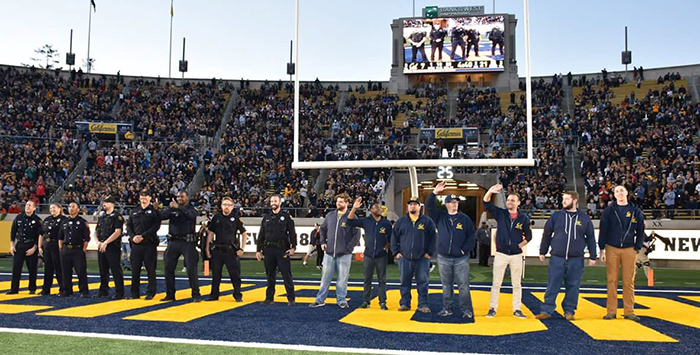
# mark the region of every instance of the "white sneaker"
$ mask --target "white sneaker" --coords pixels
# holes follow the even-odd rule
[[[307,265],[307,261],[303,261],[302,264],[305,268]]]

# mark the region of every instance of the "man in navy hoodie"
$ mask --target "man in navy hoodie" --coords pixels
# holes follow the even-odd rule
[[[432,312],[428,306],[428,283],[430,264],[430,259],[436,250],[436,227],[432,219],[420,213],[421,206],[417,197],[411,197],[408,201],[408,214],[398,219],[394,227],[391,240],[391,249],[399,266],[400,274],[400,291],[401,295],[399,311],[407,311],[411,309],[411,289],[412,281],[415,275],[418,293],[418,306],[417,310],[423,313]]]
[[[337,269],[336,300],[339,307],[345,309],[349,307],[346,297],[347,295],[347,287],[353,249],[358,244],[360,236],[360,228],[352,227],[348,222],[348,207],[351,201],[347,193],[340,193],[336,198],[336,205],[337,209],[328,213],[325,218],[320,230],[321,238],[321,248],[325,252],[324,256],[320,289],[313,304],[308,305],[312,308],[325,306],[325,302],[331,282]]]
[[[617,315],[618,303],[617,293],[618,275],[621,266],[622,271],[624,318],[639,322],[640,318],[634,314],[634,282],[636,255],[643,245],[645,236],[644,225],[644,216],[640,208],[628,201],[628,191],[624,185],[616,185],[613,190],[616,201],[604,209],[600,221],[600,230],[598,244],[601,250],[601,260],[606,263],[607,277],[607,313],[603,318],[607,320],[615,319]]]
[[[438,184],[426,200],[426,206],[430,216],[435,222],[438,231],[437,240],[438,264],[443,290],[443,308],[437,315],[442,316],[448,316],[453,314],[452,310],[454,294],[454,284],[456,283],[459,290],[458,310],[463,317],[473,320],[473,309],[470,291],[469,273],[470,269],[469,256],[475,245],[475,234],[473,221],[467,215],[459,211],[459,197],[454,195],[448,195],[445,199],[446,212],[438,209],[436,203],[436,195],[445,190],[445,181]]]
[[[545,256],[552,246],[548,269],[548,284],[545,296],[545,300],[536,318],[542,320],[550,318],[556,306],[555,302],[563,280],[566,289],[566,293],[562,305],[567,320],[573,320],[578,301],[579,290],[584,268],[584,250],[588,248],[590,255],[589,265],[596,265],[596,244],[593,224],[585,211],[577,210],[578,198],[578,192],[563,192],[563,209],[554,213],[545,224],[543,237],[540,247],[540,260],[544,262]]]
[[[364,234],[365,246],[363,257],[364,291],[364,301],[359,308],[369,308],[370,304],[372,289],[372,279],[376,268],[378,285],[377,294],[380,307],[383,311],[388,309],[386,305],[387,298],[386,293],[386,272],[388,261],[388,251],[392,233],[392,226],[390,221],[386,218],[382,216],[382,211],[381,204],[376,201],[370,206],[370,216],[358,219],[356,217],[356,212],[362,205],[362,198],[358,197],[354,202],[353,207],[348,216],[348,219],[351,227],[359,227],[364,229],[365,235]]]
[[[526,318],[521,309],[522,288],[521,281],[524,255],[522,249],[532,238],[532,233],[530,227],[530,219],[525,213],[519,213],[518,208],[521,202],[519,194],[509,193],[506,199],[506,209],[496,207],[491,201],[491,196],[501,191],[503,187],[500,183],[491,187],[483,197],[484,205],[487,210],[497,222],[496,245],[496,253],[493,264],[493,281],[490,298],[490,308],[486,318],[495,317],[498,306],[499,295],[506,268],[509,267],[513,289],[512,302],[513,316],[517,318]]]

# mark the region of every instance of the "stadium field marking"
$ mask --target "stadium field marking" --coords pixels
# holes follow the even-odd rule
[[[418,351],[396,350],[364,348],[317,346],[294,344],[261,343],[249,342],[239,342],[176,338],[157,337],[115,334],[65,331],[12,328],[0,327],[0,332],[7,333],[33,334],[46,335],[67,336],[81,338],[97,338],[123,340],[142,341],[181,344],[202,345],[232,347],[283,350],[327,352],[337,353],[380,354],[413,355],[429,354],[430,355],[454,355],[459,354],[468,355],[476,353],[439,352],[431,351]]]
[[[635,293],[681,293],[700,294],[700,290],[668,289],[661,290],[649,289],[643,289],[635,288]],[[296,284],[320,284],[320,280],[311,280],[297,279],[293,281]],[[579,291],[596,291],[607,292],[607,288],[603,287],[582,287]],[[547,286],[523,286],[522,289],[529,290],[546,290]],[[481,285],[477,284],[470,284],[471,289],[477,289],[481,288],[486,289],[490,289],[492,285],[488,284]],[[247,278],[243,278],[241,282],[266,282],[266,279]],[[349,281],[348,285],[363,285],[363,281]],[[400,283],[396,282],[387,282],[387,286],[400,286]],[[199,281],[211,281],[211,277],[199,277]],[[188,281],[188,277],[176,277],[176,280],[181,281]],[[430,283],[429,287],[442,287],[442,285],[437,283]],[[511,285],[504,284],[500,287],[503,289],[512,289]],[[0,276],[11,276],[11,273],[0,273]],[[88,275],[88,278],[99,278],[99,275]],[[157,276],[157,280],[165,280],[164,276]],[[130,279],[130,276],[124,275],[125,280]],[[622,292],[622,288],[618,286],[618,292]],[[278,277],[277,281],[282,282],[283,280]],[[145,276],[143,276],[141,281],[145,280]],[[662,282],[654,282],[657,284],[664,283]],[[22,276],[27,276],[23,272]],[[331,283],[334,285],[335,281]],[[377,283],[374,281],[373,285]]]

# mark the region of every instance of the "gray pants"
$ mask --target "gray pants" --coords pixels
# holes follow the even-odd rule
[[[386,292],[386,272],[388,260],[388,256],[373,258],[365,255],[363,262],[364,284],[364,302],[370,303],[372,291],[372,284],[374,272],[376,270],[378,281],[378,298],[380,303],[386,303],[387,299]]]
[[[438,264],[443,290],[443,301],[444,309],[450,311],[454,303],[454,284],[456,283],[459,291],[458,302],[458,306],[461,313],[468,311],[473,312],[472,302],[470,292],[470,274],[469,255],[458,257],[453,257],[438,255]]]

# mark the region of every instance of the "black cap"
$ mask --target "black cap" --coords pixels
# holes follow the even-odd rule
[[[109,203],[116,204],[116,201],[113,196],[109,195],[111,196],[107,196],[101,201],[104,203]]]
[[[416,204],[420,204],[420,202],[418,198],[419,197],[411,197],[407,202],[407,204],[416,203]]]
[[[485,221],[482,221],[481,224],[484,225],[488,222]]]
[[[147,188],[145,188],[140,191],[140,196],[152,196],[151,191]]]

